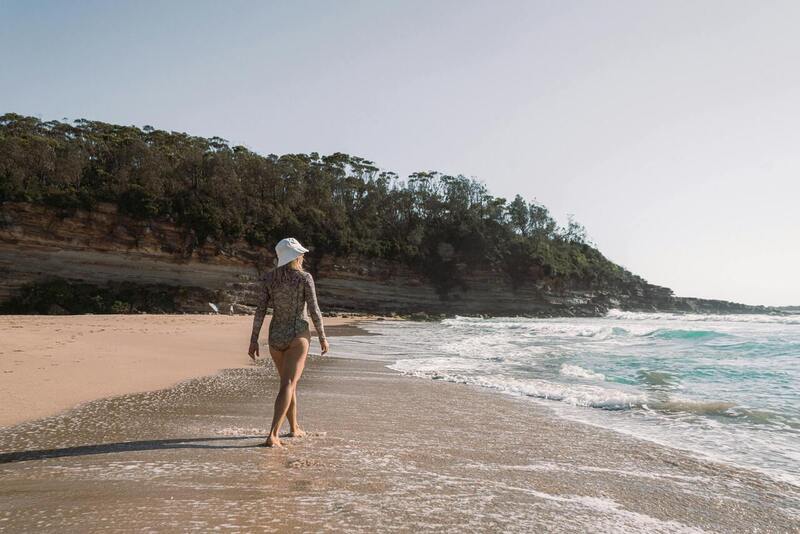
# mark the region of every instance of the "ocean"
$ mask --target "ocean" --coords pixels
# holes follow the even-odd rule
[[[511,317],[490,318],[456,317],[437,322],[391,321],[368,323],[366,329],[383,337],[348,337],[335,339],[335,353],[385,361],[389,367],[410,376],[461,383],[526,397],[552,408],[558,416],[608,428],[718,461],[760,471],[772,478],[800,486],[800,316],[736,315],[702,315],[611,311],[605,317],[538,319]],[[533,427],[519,432],[537,432]]]

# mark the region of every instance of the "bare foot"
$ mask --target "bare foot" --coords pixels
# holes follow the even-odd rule
[[[298,428],[298,429],[290,431],[288,435],[290,437],[304,437],[307,433],[301,429]]]
[[[269,436],[265,442],[264,441],[263,446],[270,447],[276,447],[274,448],[282,447],[282,444],[280,440],[276,437]]]

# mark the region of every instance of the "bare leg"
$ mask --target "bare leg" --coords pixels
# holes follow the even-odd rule
[[[302,437],[306,433],[300,428],[297,417],[297,400],[296,389],[295,389],[286,417],[288,419],[290,426],[290,431],[288,436],[293,437]],[[282,378],[283,372],[284,351],[279,351],[270,347],[270,353],[280,378]]]
[[[289,421],[289,425],[292,429],[289,435],[292,435],[297,427],[297,392],[292,397],[292,401],[289,405],[289,410],[286,414],[286,417]],[[278,376],[283,380],[283,355],[284,351],[274,349],[270,346],[269,352],[272,357],[272,361],[275,363],[275,367],[278,371]]]
[[[290,424],[290,430],[289,437],[302,437],[306,435],[305,431],[300,428],[297,418],[297,392],[295,387],[293,399],[287,414],[287,418]]]
[[[270,434],[265,444],[269,446],[281,446],[279,435],[280,428],[289,410],[291,404],[295,403],[295,425],[296,423],[296,409],[295,390],[303,370],[309,346],[309,338],[304,336],[295,338],[289,347],[283,353],[280,375],[280,388],[275,402],[274,413]]]

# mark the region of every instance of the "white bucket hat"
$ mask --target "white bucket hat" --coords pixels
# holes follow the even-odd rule
[[[286,238],[279,241],[275,248],[278,258],[278,262],[277,266],[279,267],[290,262],[304,253],[308,252],[308,249],[304,248],[296,239],[289,237],[291,238]]]

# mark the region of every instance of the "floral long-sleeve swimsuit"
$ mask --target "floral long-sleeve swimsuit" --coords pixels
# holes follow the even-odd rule
[[[309,328],[306,312],[306,307],[312,319],[320,341],[326,339],[321,314],[317,301],[314,282],[310,273],[293,269],[286,269],[279,273],[280,267],[268,273],[264,278],[254,319],[250,343],[257,343],[268,305],[272,303],[273,313],[269,326],[268,344],[276,350],[286,350],[293,339],[304,332]]]

